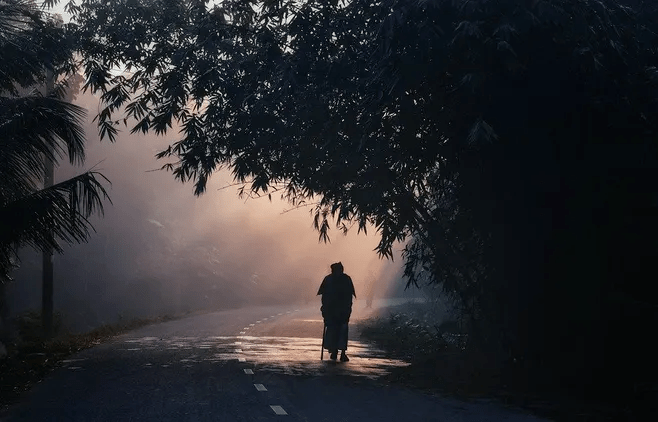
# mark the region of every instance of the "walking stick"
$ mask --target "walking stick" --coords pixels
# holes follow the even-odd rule
[[[323,324],[323,333],[322,338],[321,355],[321,362],[323,359],[324,343],[325,339],[326,329],[326,324]]]

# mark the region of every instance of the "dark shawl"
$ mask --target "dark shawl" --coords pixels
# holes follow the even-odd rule
[[[326,323],[344,323],[348,322],[351,314],[352,300],[352,296],[356,297],[353,283],[351,277],[344,273],[332,274],[325,277],[318,291],[318,295],[322,295],[322,304],[321,311]]]

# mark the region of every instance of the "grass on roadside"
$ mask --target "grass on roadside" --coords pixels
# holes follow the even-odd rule
[[[436,317],[423,304],[393,306],[382,316],[361,321],[358,328],[363,339],[373,342],[392,356],[410,362],[411,366],[395,368],[382,380],[390,382],[450,395],[463,399],[484,398],[497,400],[506,405],[524,408],[540,416],[562,421],[606,421],[636,420],[624,410],[611,403],[589,402],[569,398],[568,394],[558,391],[529,392],[522,369],[506,367],[499,362],[488,361],[486,355],[474,352],[465,346],[466,337],[455,322],[437,323]]]
[[[461,331],[455,321],[438,321],[431,311],[422,305],[415,304],[391,307],[387,315],[373,318],[362,321],[359,327],[362,337],[372,342],[392,355],[410,362],[411,366],[394,369],[386,379],[423,388],[435,389],[453,393],[474,395],[490,393],[492,381],[498,379],[493,372],[485,370],[486,366],[467,351],[465,345],[467,335]]]
[[[7,355],[0,362],[0,409],[4,410],[10,405],[17,402],[24,393],[28,391],[54,369],[58,367],[63,360],[80,351],[97,345],[115,336],[150,324],[172,320],[177,318],[171,315],[149,318],[137,318],[124,322],[104,325],[86,333],[80,334],[74,334],[66,332],[61,329],[61,316],[55,316],[55,336],[49,339],[43,339],[41,334],[40,314],[36,312],[29,312],[20,316],[17,320],[19,334],[16,341],[5,345],[7,349]]]

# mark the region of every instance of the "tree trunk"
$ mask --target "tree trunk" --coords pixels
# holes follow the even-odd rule
[[[42,323],[43,335],[47,338],[53,336],[53,304],[54,300],[53,295],[53,282],[54,278],[53,269],[53,249],[49,247],[43,251],[42,296]],[[54,181],[54,162],[49,157],[45,157],[44,188],[52,187]],[[46,85],[47,96],[54,91],[55,74],[49,69],[46,76],[47,80]],[[54,145],[50,145],[50,153],[54,153]],[[48,234],[52,237],[52,231]]]

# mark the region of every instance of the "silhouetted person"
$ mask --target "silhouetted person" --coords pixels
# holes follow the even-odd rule
[[[340,360],[344,362],[349,360],[346,354],[348,337],[348,324],[352,308],[352,296],[356,297],[353,283],[351,278],[343,272],[343,264],[339,262],[331,265],[331,274],[326,276],[322,282],[317,294],[322,296],[322,305],[321,310],[326,328],[324,340],[324,348],[330,352],[330,358],[336,361],[338,350],[342,350]]]

